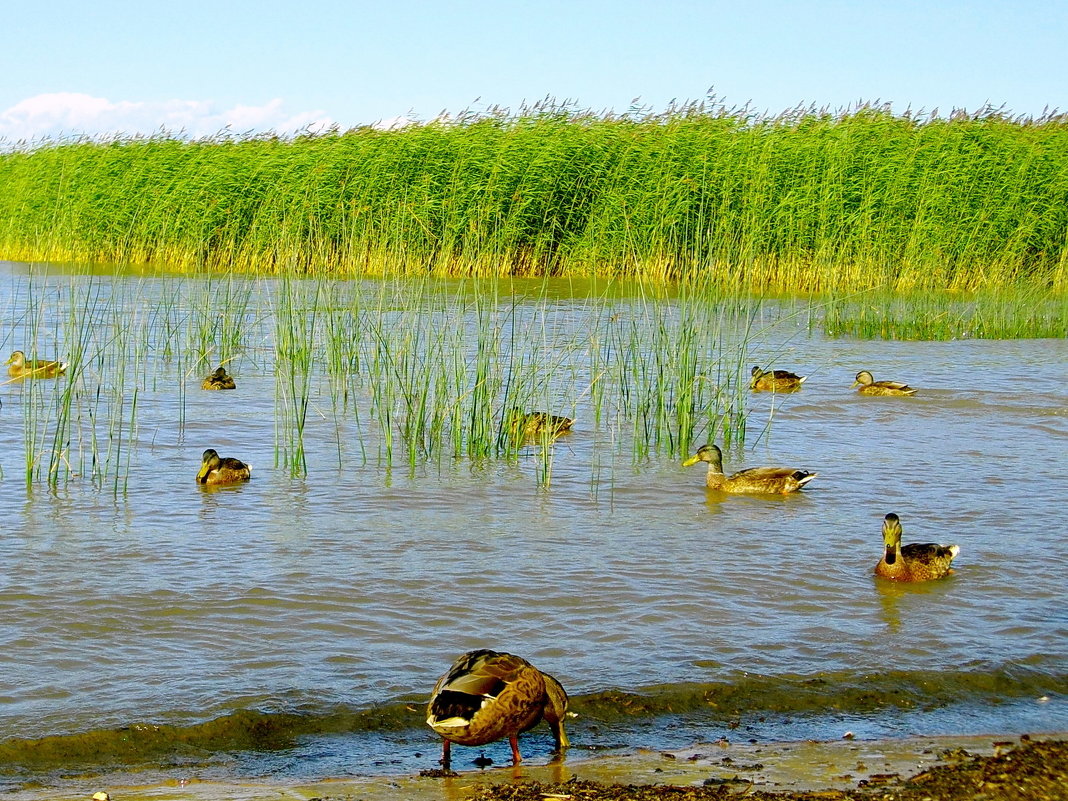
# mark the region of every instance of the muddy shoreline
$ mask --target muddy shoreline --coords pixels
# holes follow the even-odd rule
[[[917,772],[872,773],[849,788],[837,789],[778,791],[759,789],[755,782],[738,776],[733,779],[709,779],[697,786],[604,783],[579,780],[550,785],[534,783],[502,785],[481,789],[469,797],[474,801],[543,801],[547,799],[571,799],[575,801],[651,801],[656,798],[677,801],[705,801],[743,797],[760,801],[869,801],[873,799],[901,801],[1062,801],[1068,798],[1068,742],[1061,740],[1037,741],[1029,739],[1012,745],[1006,742],[995,744],[995,753],[988,756],[977,755],[961,748],[951,749],[939,755],[941,763]]]
[[[6,801],[84,801],[97,791],[107,791],[113,801],[266,801],[273,798],[306,801],[538,801],[555,797],[581,801],[643,801],[647,799],[727,799],[735,796],[773,801],[824,801],[887,798],[909,801],[973,799],[977,801],[1068,801],[1068,732],[1030,735],[921,737],[893,740],[842,740],[755,744],[727,742],[702,743],[673,751],[648,751],[588,757],[574,748],[565,760],[449,773],[428,769],[421,775],[347,777],[299,783],[284,778],[202,782],[194,776],[139,782],[136,773],[73,780],[61,787],[28,788],[4,794]]]

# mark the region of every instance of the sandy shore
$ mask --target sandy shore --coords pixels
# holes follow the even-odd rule
[[[332,779],[307,784],[287,783],[283,779],[221,783],[190,780],[151,785],[129,784],[110,786],[103,780],[4,794],[11,801],[85,801],[96,791],[107,791],[113,801],[261,801],[287,799],[298,801],[458,801],[469,799],[528,801],[561,798],[575,799],[714,798],[743,794],[748,798],[817,799],[876,798],[918,799],[1068,799],[1068,734],[1051,734],[1028,737],[929,737],[882,741],[849,740],[766,744],[705,743],[670,752],[647,752],[591,758],[574,749],[563,762],[460,772],[450,776],[431,775]],[[976,771],[1012,778],[999,780],[1008,787],[1029,780],[1029,795],[992,795],[990,780],[979,781],[984,789],[974,792]],[[962,795],[938,794],[936,785],[957,786]],[[921,783],[909,785],[905,780],[921,774]],[[910,787],[924,792],[909,796]]]

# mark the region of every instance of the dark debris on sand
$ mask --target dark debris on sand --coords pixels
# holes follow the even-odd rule
[[[620,785],[574,780],[561,784],[523,783],[479,787],[471,801],[649,801],[663,799],[667,801],[727,801],[734,798],[752,799],[756,801],[1068,801],[1068,741],[1028,741],[1004,753],[988,757],[961,754],[954,764],[939,765],[908,778],[895,775],[873,777],[854,789],[796,792],[776,792],[756,791],[746,784],[687,787],[660,785]]]

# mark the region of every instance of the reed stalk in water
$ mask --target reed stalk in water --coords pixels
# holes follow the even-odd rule
[[[285,277],[280,283],[274,299],[276,399],[282,413],[276,418],[276,463],[285,466],[293,477],[307,474],[307,457],[304,438],[311,392],[312,371],[317,350],[317,333],[322,297],[322,282],[297,282]]]
[[[950,292],[898,293],[875,291],[832,297],[825,302],[819,324],[832,336],[846,335],[869,339],[944,340],[971,338],[1000,339],[1033,338],[1063,338],[1068,336],[1068,294],[1054,294],[1032,287],[1009,286],[968,293]]]
[[[185,409],[184,388],[223,353],[241,354],[254,369],[274,377],[275,465],[300,478],[310,470],[311,451],[323,444],[306,436],[316,416],[315,396],[331,397],[332,412],[321,417],[331,425],[337,466],[342,470],[352,458],[375,461],[387,470],[404,463],[409,471],[452,458],[483,464],[498,458],[531,467],[536,482],[548,485],[571,436],[596,436],[618,450],[605,460],[629,454],[633,462],[682,456],[697,438],[739,439],[744,436],[748,359],[744,329],[760,304],[723,298],[712,285],[670,289],[662,285],[598,284],[587,294],[556,299],[548,282],[518,286],[498,278],[445,282],[431,278],[352,282],[290,276],[250,290],[250,285],[170,276],[144,283],[140,278],[73,279],[67,292],[56,292],[36,279],[30,280],[16,337],[32,345],[49,339],[72,367],[60,382],[25,382],[26,480],[53,484],[83,474],[121,494],[137,459],[139,421],[155,399],[178,393],[178,409]],[[513,410],[579,417],[581,435],[516,437],[507,421]],[[185,413],[180,411],[176,436],[181,437]]]

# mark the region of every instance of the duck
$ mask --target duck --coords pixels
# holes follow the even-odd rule
[[[755,391],[792,392],[800,389],[807,376],[799,376],[791,371],[781,370],[764,371],[758,366],[752,366],[750,388]]]
[[[912,396],[918,391],[904,383],[893,381],[875,381],[871,373],[865,369],[856,374],[855,380],[851,388],[859,386],[858,394],[874,396]]]
[[[201,467],[196,478],[198,483],[208,485],[230,484],[250,480],[251,476],[251,466],[237,459],[229,457],[224,458],[220,457],[216,450],[208,448],[203,454]]]
[[[569,431],[575,423],[574,419],[545,412],[524,412],[520,409],[516,408],[509,413],[506,419],[506,426],[511,435],[517,439],[530,440],[544,433],[553,438]]]
[[[237,388],[233,377],[228,374],[223,366],[219,366],[215,371],[205,378],[202,384],[202,388],[206,390],[232,390]]]
[[[28,360],[22,350],[15,350],[7,361],[9,377],[18,378],[32,377],[37,378],[54,378],[63,374],[69,365],[58,361],[35,360]]]
[[[722,452],[716,444],[707,444],[700,447],[696,454],[683,462],[685,468],[702,461],[709,464],[706,483],[709,488],[737,494],[787,494],[799,491],[810,481],[816,477],[818,473],[787,467],[761,467],[745,469],[728,476],[723,473],[722,464]]]
[[[901,545],[902,530],[899,515],[890,513],[885,516],[883,524],[884,554],[874,571],[875,575],[891,580],[905,582],[918,582],[939,579],[953,572],[951,564],[960,551],[959,545],[943,545],[930,543]]]
[[[449,770],[452,743],[468,746],[484,745],[507,737],[511,746],[514,766],[522,761],[518,744],[518,735],[534,727],[543,719],[550,725],[557,753],[570,746],[564,728],[568,702],[567,693],[558,681],[519,656],[487,649],[480,649],[461,654],[435,684],[427,709],[427,725],[443,738],[442,766]]]

